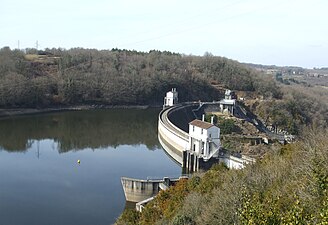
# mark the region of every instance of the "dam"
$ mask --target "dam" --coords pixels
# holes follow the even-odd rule
[[[177,104],[177,94],[175,89],[172,89],[165,98],[163,110],[160,113],[158,119],[158,137],[159,141],[166,153],[182,167],[184,173],[195,172],[201,170],[208,170],[213,164],[221,162],[231,169],[242,169],[246,164],[255,162],[255,159],[236,153],[232,154],[222,148],[220,144],[220,128],[214,125],[213,120],[209,123],[204,120],[204,114],[207,108],[221,110],[229,110],[233,112],[235,102],[227,97],[225,101],[223,100],[216,102],[194,102]],[[168,100],[170,96],[174,96],[176,99]]]
[[[175,88],[171,90],[164,99],[164,106],[158,117],[158,139],[166,154],[173,160],[182,167],[182,174],[188,174],[202,170],[208,170],[213,165],[217,163],[224,163],[229,169],[240,169],[244,168],[246,164],[254,163],[255,159],[238,154],[232,154],[221,147],[220,138],[220,128],[214,125],[213,116],[210,123],[205,121],[205,110],[224,110],[233,112],[234,101],[204,102],[193,102],[178,104],[178,96]],[[138,179],[122,177],[121,181],[126,199],[128,201],[137,202],[136,207],[139,212],[144,206],[156,196],[159,191],[167,189],[181,178],[187,179],[189,175],[184,175],[177,178],[171,178],[165,177],[162,179]]]

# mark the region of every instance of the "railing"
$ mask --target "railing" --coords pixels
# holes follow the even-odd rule
[[[172,108],[169,108],[162,110],[159,115],[159,121],[161,125],[162,126],[168,131],[173,134],[177,136],[186,141],[188,141],[188,137],[189,137],[187,133],[177,127],[169,121],[168,117],[166,117],[166,121],[170,127],[174,129],[173,130],[168,127],[163,120],[163,115],[164,113],[168,113],[167,111],[174,109]],[[178,132],[176,132],[172,131],[174,130]]]

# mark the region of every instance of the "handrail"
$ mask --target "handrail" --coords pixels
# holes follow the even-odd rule
[[[166,117],[168,119],[166,119],[168,123],[173,129],[177,131],[177,132],[172,131],[172,129],[169,129],[171,128],[167,126],[163,120],[163,115],[165,112],[169,113],[169,111],[176,109],[178,109],[180,107],[184,107],[184,105],[177,106],[168,108],[167,108],[161,111],[159,115],[159,120],[162,126],[164,126],[167,130],[181,138],[185,140],[188,140],[188,133],[187,133],[176,126]]]

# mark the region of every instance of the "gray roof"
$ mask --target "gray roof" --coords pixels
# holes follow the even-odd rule
[[[188,124],[205,129],[209,129],[210,127],[214,126],[213,124],[203,121],[196,119],[194,120]]]

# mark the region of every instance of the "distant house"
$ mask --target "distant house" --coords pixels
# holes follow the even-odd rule
[[[166,97],[164,99],[164,107],[167,107],[172,106],[178,103],[178,91],[177,93],[176,88],[172,88],[172,90],[166,93]]]
[[[196,119],[189,123],[189,149],[193,152],[200,157],[202,157],[205,161],[209,160],[212,156],[218,156],[218,154],[220,147],[220,128],[211,123]]]

